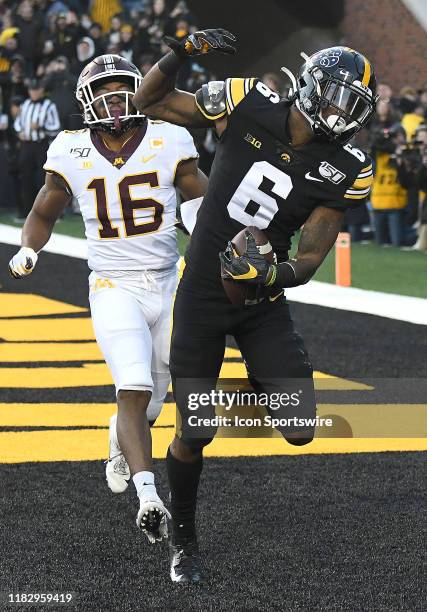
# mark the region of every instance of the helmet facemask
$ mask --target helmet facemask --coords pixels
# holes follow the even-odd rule
[[[116,71],[112,75],[99,74],[88,80],[83,84],[77,86],[76,96],[82,107],[84,116],[84,123],[91,129],[100,129],[115,135],[123,134],[127,130],[140,122],[145,116],[135,109],[132,104],[132,99],[142,80],[142,76],[124,71]],[[94,90],[98,86],[110,81],[129,83],[133,91],[122,89],[116,91],[106,92],[96,96],[94,94]],[[125,101],[125,109],[123,114],[110,110],[108,103],[109,99],[114,96],[120,97],[121,101]],[[99,118],[95,107],[100,101],[107,115],[103,118]]]

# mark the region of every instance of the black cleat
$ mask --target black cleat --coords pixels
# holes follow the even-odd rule
[[[170,560],[171,564],[170,575],[172,581],[185,584],[196,583],[200,583],[202,579],[201,562],[200,555],[196,539],[190,539],[183,543],[176,543],[170,542]]]

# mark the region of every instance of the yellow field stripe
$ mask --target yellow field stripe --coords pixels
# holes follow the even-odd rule
[[[105,459],[108,453],[108,431],[96,430],[58,430],[27,432],[0,432],[0,463],[15,463],[45,461],[84,461]],[[301,447],[296,447],[288,444],[282,439],[253,438],[249,439],[217,439],[205,448],[204,455],[208,457],[225,457],[275,455],[292,455],[395,451],[427,451],[427,442],[425,438],[378,439],[374,438],[360,439],[319,439],[308,445]],[[153,458],[164,458],[169,444],[173,437],[173,429],[160,428],[152,430],[153,442]],[[103,467],[100,463],[99,469],[100,478],[103,474]]]
[[[116,412],[117,408],[116,404],[111,403],[97,404],[77,404],[58,403],[36,404],[11,404],[0,404],[0,426],[30,427],[61,427],[108,426],[110,416]]]
[[[0,427],[74,427],[97,426],[108,427],[110,416],[117,411],[117,405],[113,403],[96,403],[92,404],[76,403],[48,403],[42,404],[20,403],[2,403],[0,407]],[[156,422],[156,426],[167,426],[174,427],[176,416],[176,407],[174,403],[165,403],[161,413]]]
[[[50,341],[89,340],[94,340],[93,326],[90,318],[86,317],[69,319],[62,318],[48,319],[38,319],[0,320],[0,338],[9,341]]]
[[[0,368],[0,387],[21,388],[56,388],[90,386],[100,386],[113,384],[111,376],[106,365],[102,364],[85,364],[81,367],[59,368],[50,367],[34,368]]]
[[[112,379],[107,367],[104,363],[98,364],[87,363],[80,367],[57,368],[53,367],[29,368],[0,368],[0,388],[55,388],[89,386],[99,386],[112,384]],[[364,384],[328,375],[318,372],[314,372],[315,388],[321,390],[368,390],[372,388]],[[220,376],[223,378],[246,378],[246,368],[242,362],[223,363]]]
[[[7,362],[29,362],[62,361],[80,361],[103,360],[103,356],[96,343],[97,342],[79,343],[12,343],[0,343],[0,361]]]
[[[39,315],[47,315],[75,313],[82,313],[87,312],[87,309],[37,295],[33,294],[0,293],[0,318],[13,317],[23,317]]]
[[[405,437],[410,438],[427,437],[427,404],[318,404],[318,417],[331,417],[333,424],[331,428],[326,427],[318,429],[316,436],[321,438],[347,436],[357,438]],[[112,403],[98,404],[81,404],[52,403],[48,404],[0,404],[0,427],[82,427],[89,426],[108,427],[110,416],[117,411],[117,405]],[[224,428],[220,430],[221,436],[229,438],[238,437],[252,437],[256,434],[271,438],[281,437],[275,429],[241,427],[237,429],[233,428]],[[176,403],[165,403],[154,427],[175,427],[176,417]],[[250,418],[257,416],[253,407],[239,409],[239,416]]]

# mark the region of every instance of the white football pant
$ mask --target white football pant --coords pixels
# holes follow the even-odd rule
[[[89,277],[89,299],[95,336],[113,378],[117,393],[121,390],[147,390],[152,392],[147,414],[148,421],[154,421],[160,413],[170,380],[169,367],[169,357],[173,298],[178,279],[177,268],[174,266],[166,271],[134,272],[107,272],[109,274],[92,272]]]

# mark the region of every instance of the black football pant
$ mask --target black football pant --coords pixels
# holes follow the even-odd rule
[[[175,300],[170,365],[174,394],[181,419],[177,434],[183,442],[195,451],[210,443],[216,432],[216,427],[196,427],[188,425],[190,416],[214,417],[215,411],[214,405],[190,409],[189,399],[196,393],[208,393],[216,387],[225,351],[226,335],[230,333],[234,337],[244,359],[252,387],[259,393],[272,394],[297,392],[299,405],[272,411],[266,406],[267,413],[273,416],[291,417],[296,415],[304,419],[314,419],[316,412],[315,398],[311,365],[301,337],[295,330],[290,316],[289,307],[284,295],[273,302],[266,300],[258,304],[244,307],[237,307],[228,302],[227,298],[207,299],[188,291],[181,283]],[[314,424],[310,428],[298,426],[276,427],[288,441],[294,444],[304,444],[310,441],[314,434]]]

